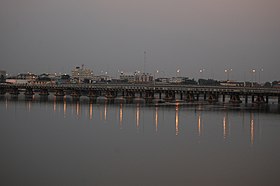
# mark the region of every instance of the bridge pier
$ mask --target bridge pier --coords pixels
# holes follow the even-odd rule
[[[162,94],[163,93],[159,92],[159,99],[162,99]]]
[[[12,88],[10,92],[11,97],[16,98],[17,98],[20,93],[18,89],[19,88]]]
[[[269,101],[269,96],[266,96],[266,102],[268,105]]]
[[[260,103],[265,103],[264,97],[262,95],[258,95],[256,99],[256,101],[255,99],[253,103],[262,104]]]
[[[126,99],[128,103],[133,102],[133,100],[135,97],[135,93],[132,91],[126,91],[125,94],[124,98]]]
[[[25,92],[24,93],[25,97],[33,97],[34,93],[32,88],[26,88]]]
[[[198,92],[196,95],[196,101],[199,101],[199,98],[200,94]]]
[[[147,100],[151,100],[154,99],[154,92],[150,91],[146,91],[145,93],[145,97],[143,97]]]
[[[79,100],[81,95],[81,92],[78,90],[73,90],[70,95],[71,95],[72,99],[77,100]]]
[[[57,97],[64,97],[65,95],[65,94],[64,90],[59,89],[58,91],[57,89],[54,95]]]
[[[245,95],[245,104],[249,103],[248,102],[248,95]]]
[[[105,97],[108,99],[113,99],[117,97],[117,93],[114,91],[107,91]]]
[[[167,101],[171,101],[175,100],[175,93],[170,91],[166,91],[165,93],[165,97],[164,100]]]
[[[210,94],[208,98],[208,102],[213,103],[213,102],[217,102],[218,100],[218,99],[217,95],[213,94]]]
[[[48,96],[49,94],[48,89],[41,89],[39,95],[45,97],[43,96]]]
[[[93,102],[97,100],[98,94],[96,91],[89,91],[87,96],[88,96],[91,102]]]
[[[185,101],[188,102],[193,102],[194,100],[194,95],[190,93],[189,92],[186,96]]]
[[[241,99],[240,101],[240,97],[237,93],[236,95],[231,95],[230,98],[229,102],[232,103],[242,103]]]
[[[278,104],[280,104],[280,94],[278,97]]]
[[[225,94],[223,94],[222,97],[222,102],[225,102]]]

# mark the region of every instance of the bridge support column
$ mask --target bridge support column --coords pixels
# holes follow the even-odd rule
[[[128,103],[132,102],[135,97],[135,93],[131,91],[126,91],[125,94],[125,96],[124,96]]]
[[[199,101],[199,94],[196,95],[196,100]]]
[[[239,95],[231,95],[230,97],[230,101],[228,102],[233,103],[242,103],[242,101],[240,99]]]
[[[278,96],[278,104],[280,104],[280,96]]]
[[[214,94],[210,94],[208,98],[208,102],[213,103],[213,102],[217,102],[218,100],[216,95]]]
[[[118,94],[114,91],[107,91],[105,97],[109,99],[114,99],[117,95]]]
[[[254,99],[255,99],[253,94],[252,97],[252,103],[254,103]]]
[[[193,102],[194,100],[194,95],[190,93],[186,95],[186,101],[189,102]]]
[[[24,93],[25,97],[33,97],[34,93],[32,88],[26,88],[25,92]]]
[[[260,103],[265,103],[264,97],[262,95],[258,95],[256,99],[256,101],[255,99],[253,103],[262,104]]]
[[[53,94],[57,97],[64,97],[65,95],[64,90],[56,90],[55,94]]]
[[[225,102],[225,94],[223,94],[222,97],[222,101]]]
[[[266,96],[266,102],[268,105],[269,101],[269,96]]]
[[[247,105],[248,101],[248,95],[245,95],[245,102]]]
[[[17,98],[20,93],[18,89],[17,88],[13,88],[10,93],[12,97],[14,97],[15,98],[16,96]]]
[[[205,93],[204,93],[204,100],[205,102],[207,98],[207,94]]]
[[[175,100],[175,93],[170,91],[169,92],[165,92],[165,96],[164,100],[168,101],[172,101]]]
[[[82,93],[78,90],[75,90],[71,92],[72,99],[77,100],[80,98],[81,94]]]
[[[93,102],[97,100],[98,94],[97,96],[97,92],[93,91],[89,91],[88,94],[88,96],[91,102],[92,101]]]
[[[42,96],[48,96],[49,94],[48,89],[41,89],[39,95]]]
[[[150,91],[146,91],[145,94],[144,99],[147,100],[145,101],[149,103],[150,101],[151,103],[154,98],[154,92]]]

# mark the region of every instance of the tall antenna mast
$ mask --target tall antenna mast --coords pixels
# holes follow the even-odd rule
[[[146,69],[146,51],[144,51],[144,68],[143,73],[145,73]]]

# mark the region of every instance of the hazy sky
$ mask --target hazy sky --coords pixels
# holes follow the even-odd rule
[[[160,69],[160,75],[176,76],[176,69],[181,69],[181,75],[197,78],[199,77],[221,79],[226,79],[225,69],[234,69],[230,74],[230,79],[239,80],[245,80],[258,79],[261,74],[261,80],[280,80],[280,0],[274,0],[0,0],[0,69],[6,70],[10,73],[14,73],[31,71],[36,73],[47,72],[63,72],[70,73],[71,69],[81,64],[93,69],[95,74],[99,74],[103,70],[115,76],[118,70],[130,72],[144,69],[144,51],[146,51],[146,71],[152,73]],[[255,68],[257,72],[254,77],[251,72]],[[199,73],[199,69],[205,69],[204,73]],[[265,69],[262,73],[258,73],[261,68]]]

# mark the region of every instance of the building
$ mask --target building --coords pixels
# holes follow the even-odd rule
[[[162,78],[158,78],[154,80],[158,83],[160,83],[164,84],[169,83],[170,78],[164,78],[166,77]]]
[[[29,73],[19,73],[16,78],[16,79],[27,80],[30,82],[33,82],[38,76],[36,74],[28,72]]]
[[[179,84],[184,82],[185,78],[186,77],[173,77],[169,79],[169,83],[175,84]]]
[[[67,84],[71,83],[71,79],[70,75],[66,74],[63,74],[56,79],[56,84]]]
[[[245,82],[241,82],[229,81],[221,81],[220,84],[222,86],[229,86],[238,87],[242,87],[246,86],[246,83]]]
[[[121,72],[120,76],[120,80],[128,83],[134,83],[135,81],[135,73],[127,73]]]
[[[93,71],[89,69],[83,67],[85,66],[83,64],[81,68],[80,67],[76,67],[76,68],[72,70],[72,78],[76,80],[76,81],[80,83],[80,82],[84,82],[86,78],[88,80],[94,79],[93,78]]]
[[[27,73],[19,73],[19,74],[15,76],[11,76],[7,78],[6,77],[6,81],[7,83],[20,84],[33,84],[36,80],[38,77],[37,75],[29,72]]]
[[[135,76],[135,83],[152,83],[154,80],[153,76],[151,74],[147,73],[136,73]]]
[[[153,82],[154,79],[152,75],[148,73],[141,73],[138,71],[134,73],[127,73],[121,72],[120,76],[120,80],[124,82],[131,83],[149,83]]]
[[[38,76],[34,82],[34,84],[55,84],[55,78],[53,78],[53,76],[48,75],[50,74],[42,73],[44,74],[38,75]]]

